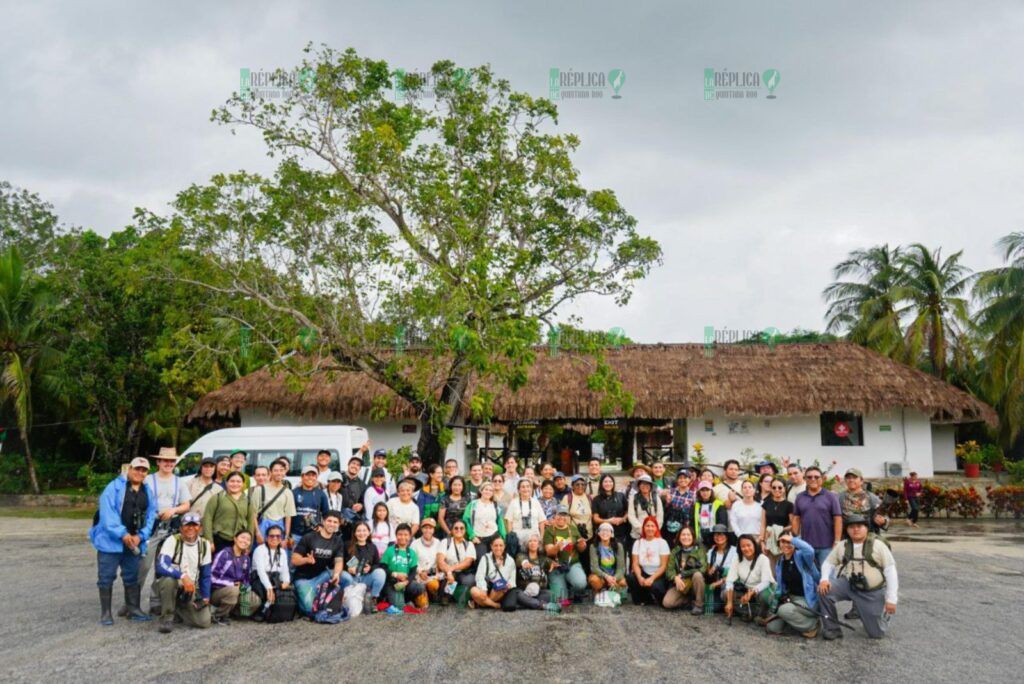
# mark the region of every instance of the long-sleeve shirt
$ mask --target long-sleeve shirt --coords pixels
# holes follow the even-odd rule
[[[214,556],[211,572],[211,582],[214,588],[234,585],[236,583],[248,585],[250,581],[250,559],[247,553],[236,557],[233,547],[225,547]]]
[[[726,577],[725,587],[727,591],[732,589],[737,581],[742,582],[747,588],[759,593],[770,586],[776,584],[768,557],[764,554],[759,554],[753,563],[746,558],[742,558],[731,566]]]
[[[204,539],[198,539],[192,543],[187,543],[180,539],[179,535],[170,535],[159,549],[156,567],[156,575],[169,577],[179,580],[186,576],[196,584],[203,598],[209,599],[211,595],[212,544]]]
[[[291,583],[287,553],[279,547],[274,553],[270,551],[266,544],[261,544],[255,549],[252,559],[252,566],[264,588],[270,588],[272,584],[270,574],[274,572],[279,573],[280,583]]]
[[[909,501],[918,497],[921,493],[923,489],[923,483],[919,480],[915,480],[905,479],[904,481],[903,488],[904,498]]]
[[[644,498],[637,492],[630,495],[627,507],[627,515],[631,528],[631,536],[635,539],[641,539],[643,521],[649,516],[654,516],[660,530],[664,521],[663,505],[659,496],[653,492],[648,500]]]
[[[209,540],[213,540],[215,536],[231,540],[239,531],[246,530],[253,534],[255,530],[255,516],[256,510],[248,496],[240,495],[237,500],[225,491],[216,496],[208,503],[204,512],[202,522],[203,536]]]
[[[738,536],[748,534],[759,536],[761,531],[763,509],[761,504],[757,502],[746,504],[742,499],[734,502],[729,511],[728,516],[731,530]]]
[[[881,572],[865,560],[863,554],[863,544],[853,544],[852,560],[839,571],[839,575],[848,578],[854,571],[864,574],[869,587],[876,587],[880,585],[884,576],[885,588],[885,601],[896,605],[898,597],[898,578],[895,561],[888,547],[883,542],[875,540],[872,544],[872,557],[876,564],[882,567]],[[853,542],[848,541],[838,545],[831,551],[822,564],[821,573],[821,578],[831,580],[842,565],[846,544]]]
[[[490,583],[500,578],[508,581],[508,589],[516,588],[516,568],[515,561],[510,555],[506,554],[502,563],[497,562],[492,553],[488,553],[478,562],[476,574],[476,585],[479,589],[487,591]]]

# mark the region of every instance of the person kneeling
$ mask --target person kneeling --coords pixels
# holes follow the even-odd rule
[[[211,543],[200,537],[201,519],[200,514],[190,512],[183,515],[180,534],[172,535],[165,540],[159,552],[156,570],[156,582],[161,601],[160,633],[168,633],[172,631],[175,616],[193,627],[206,628],[211,625],[210,599],[211,595]]]
[[[339,511],[329,511],[325,516],[320,526],[304,535],[295,546],[292,556],[294,583],[299,611],[305,615],[312,615],[312,605],[316,590],[321,584],[328,581],[336,585],[340,583],[342,591],[349,584],[341,577],[344,567],[344,541],[341,535],[337,534],[342,516]]]
[[[470,589],[471,606],[515,611],[517,605],[516,586],[516,570],[515,561],[505,553],[506,547],[503,539],[498,536],[491,540],[490,550],[478,563],[476,575],[476,585]]]
[[[229,616],[238,604],[242,585],[250,587],[250,562],[249,551],[253,535],[247,530],[241,530],[235,534],[232,546],[223,549],[215,555],[211,572],[211,582],[212,586],[211,603],[215,609],[213,619],[218,625],[229,625]]]
[[[836,601],[851,600],[866,631],[871,638],[883,637],[897,608],[898,580],[895,561],[884,541],[868,532],[868,521],[866,517],[854,516],[847,521],[847,540],[833,548],[823,563],[819,589],[824,617],[824,638],[828,640],[842,637],[835,605]]]
[[[730,568],[726,578],[726,598],[725,613],[731,619],[739,604],[743,618],[757,619],[759,624],[765,624],[774,593],[775,581],[768,557],[761,552],[758,544],[753,535],[744,534],[740,536],[738,544],[739,552],[739,561]]]
[[[426,608],[428,601],[424,585],[416,580],[418,560],[416,553],[410,547],[412,528],[408,523],[400,523],[395,530],[396,541],[385,550],[381,562],[386,574],[387,595],[391,604],[386,611],[389,615],[400,612],[420,613]]]
[[[796,631],[806,638],[812,639],[816,637],[819,631],[818,600],[816,589],[820,579],[820,574],[815,563],[815,551],[807,542],[794,536],[789,532],[783,532],[777,539],[781,553],[776,566],[778,607],[775,614],[771,617],[766,625],[766,629],[769,634],[781,634],[788,628]]]
[[[662,602],[664,609],[675,609],[685,604],[690,599],[693,604],[691,611],[692,615],[702,615],[704,610],[705,579],[704,574],[707,569],[707,559],[703,548],[695,542],[695,531],[690,526],[683,526],[677,535],[678,544],[671,552],[665,575],[669,588]]]

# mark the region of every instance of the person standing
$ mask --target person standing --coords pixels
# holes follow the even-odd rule
[[[368,466],[364,466],[362,470],[361,478],[364,484],[369,488],[377,470],[383,471],[384,479],[383,486],[389,498],[397,493],[394,480],[391,474],[387,470],[387,451],[383,449],[378,449],[373,452],[372,463]],[[367,514],[368,520],[370,515],[368,510]]]
[[[363,507],[363,500],[367,486],[360,477],[362,462],[362,456],[354,455],[349,460],[346,473],[344,475],[342,490],[343,500],[343,507],[341,511],[343,518],[342,532],[350,542],[356,521],[365,520],[365,515]]]
[[[862,516],[867,518],[871,532],[878,533],[886,529],[889,524],[889,520],[880,510],[882,503],[881,499],[872,492],[865,490],[862,472],[858,469],[852,468],[846,471],[844,478],[846,489],[838,495],[840,506],[844,521],[856,516]]]
[[[741,491],[741,499],[733,502],[728,514],[730,527],[737,538],[744,535],[760,536],[762,524],[763,512],[762,505],[755,500],[756,493],[754,484],[748,480],[742,482]]]
[[[198,474],[190,481],[189,486],[190,506],[189,511],[197,514],[201,517],[205,511],[206,504],[224,488],[214,480],[216,461],[211,457],[204,457],[201,461]]]
[[[600,490],[600,483],[602,474],[601,459],[592,456],[588,461],[588,473],[585,479],[586,485],[586,493],[592,499],[597,496]]]
[[[243,493],[244,480],[241,473],[234,471],[225,478],[226,490],[217,495],[206,507],[203,516],[203,533],[206,539],[213,543],[215,553],[234,544],[235,535],[243,529],[253,535],[256,528],[256,510],[250,498]]]
[[[730,459],[725,462],[723,468],[723,476],[721,481],[718,485],[714,486],[714,491],[716,496],[727,509],[731,509],[734,502],[742,499],[742,493],[741,489],[742,481],[740,477],[741,473],[739,462],[734,459]]]
[[[134,621],[147,621],[152,618],[140,608],[141,592],[139,568],[157,514],[155,497],[151,496],[144,482],[149,470],[149,461],[143,457],[136,457],[130,463],[127,472],[111,481],[105,488],[99,499],[99,510],[88,535],[97,553],[98,586],[101,606],[100,625],[109,626],[113,624],[111,609],[113,583],[120,568],[127,616]]]
[[[626,545],[630,537],[630,526],[627,515],[628,502],[625,494],[615,490],[615,480],[611,474],[602,474],[599,479],[599,491],[592,501],[592,506],[594,525],[599,526],[606,523],[612,525],[615,537],[621,545]]]
[[[296,514],[294,496],[285,479],[288,467],[283,461],[275,460],[270,467],[270,479],[265,483],[250,490],[250,497],[254,506],[257,526],[255,531],[257,544],[263,544],[269,528],[275,526],[284,530],[284,539],[281,545],[286,549],[291,548],[291,528],[293,518]]]
[[[157,585],[160,596],[161,613],[159,627],[160,633],[170,633],[173,629],[175,615],[190,626],[203,629],[211,626],[211,612],[210,608],[212,555],[210,542],[201,537],[201,516],[195,512],[188,512],[182,518],[181,532],[165,539],[159,552],[157,563]]]
[[[913,527],[918,527],[918,523],[920,508],[920,503],[919,499],[923,489],[923,484],[918,478],[918,473],[911,471],[907,479],[904,480],[903,487],[903,495],[909,506],[909,510],[908,523]]]
[[[310,465],[303,468],[301,478],[301,486],[293,490],[295,514],[292,520],[291,531],[292,539],[296,542],[310,532],[316,530],[329,511],[327,497],[324,491],[320,488],[318,480],[318,471],[316,466]]]
[[[157,472],[150,474],[146,479],[146,486],[150,488],[149,494],[156,500],[157,518],[147,548],[147,552],[140,562],[139,579],[139,586],[144,587],[157,553],[163,541],[179,527],[181,516],[191,508],[188,488],[182,484],[174,470],[180,458],[172,447],[162,447],[156,456]],[[150,614],[159,614],[159,595],[154,581],[150,591],[149,610]],[[122,608],[118,615],[122,617],[126,616],[126,609]]]
[[[789,488],[787,495],[787,499],[794,504],[797,496],[806,490],[806,483],[804,477],[804,470],[797,464],[788,464],[786,468],[787,469]]]
[[[838,498],[835,494],[823,488],[823,475],[820,469],[815,466],[811,466],[806,469],[804,476],[807,483],[807,490],[798,496],[794,505],[793,532],[813,547],[815,551],[816,563],[820,566],[833,547],[841,540],[843,525],[842,514]]]

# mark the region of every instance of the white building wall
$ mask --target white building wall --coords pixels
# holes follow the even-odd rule
[[[264,426],[336,425],[358,425],[368,430],[373,450],[380,448],[393,451],[403,446],[408,446],[415,449],[419,439],[419,423],[413,420],[404,421],[390,420],[381,421],[361,420],[351,421],[329,420],[280,414],[272,416],[257,410],[241,409],[240,413],[241,427]],[[464,452],[468,439],[463,429],[456,429],[452,443],[447,447],[446,458],[458,459],[463,472],[468,471],[468,461]],[[403,432],[403,426],[412,426],[416,432]]]
[[[883,477],[885,461],[903,463],[923,477],[933,476],[932,426],[926,415],[909,410],[870,414],[863,418],[863,447],[822,446],[819,415],[786,417],[727,416],[720,413],[689,419],[687,425],[689,446],[698,441],[703,443],[709,462],[719,464],[730,458],[739,458],[742,451],[749,446],[756,454],[769,453],[778,458],[785,456],[806,466],[817,460],[826,467],[836,460],[832,473],[841,475],[850,467],[860,468],[866,477]],[[729,421],[746,420],[747,434],[729,434]],[[713,432],[705,432],[705,419],[713,421]],[[880,430],[883,425],[889,425],[889,431]]]
[[[955,425],[933,425],[932,430],[932,458],[934,471],[952,472],[957,470],[955,450]]]

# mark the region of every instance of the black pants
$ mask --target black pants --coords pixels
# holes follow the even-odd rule
[[[668,589],[667,584],[663,575],[656,579],[651,587],[646,587],[640,586],[639,582],[634,574],[630,573],[627,577],[627,583],[632,601],[637,605],[643,605],[647,604],[660,606]],[[643,578],[650,577],[646,572],[642,571]]]
[[[536,597],[529,596],[521,589],[514,590],[517,597],[517,603],[520,608],[535,610],[540,610],[545,608],[547,604],[551,603],[551,596],[549,591],[545,589],[540,591]]]
[[[218,535],[214,535],[213,542],[214,549],[213,554],[214,556],[218,552],[224,548],[228,548],[232,547],[234,543],[234,539],[226,539],[223,537]]]
[[[476,552],[478,561],[491,551],[490,547],[492,540],[500,535],[496,532],[495,534],[481,538],[479,543],[475,545]]]

